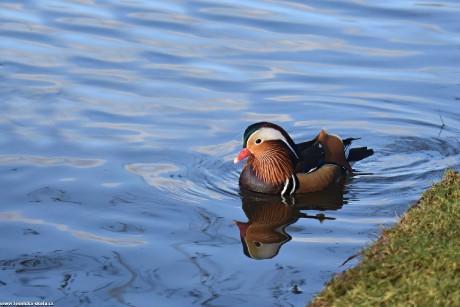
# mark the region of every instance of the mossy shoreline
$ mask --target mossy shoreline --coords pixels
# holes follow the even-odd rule
[[[460,306],[460,174],[449,169],[445,174],[443,180],[435,184],[423,194],[419,201],[405,213],[397,224],[390,228],[383,230],[381,236],[373,245],[362,251],[363,258],[358,266],[335,276],[308,306],[314,307],[325,306]]]

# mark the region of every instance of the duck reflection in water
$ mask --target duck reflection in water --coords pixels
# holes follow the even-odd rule
[[[316,219],[320,222],[327,220],[334,220],[335,218],[327,216],[323,214],[309,215],[301,211],[304,210],[337,210],[341,208],[343,204],[343,187],[338,185],[329,188],[320,192],[305,194],[300,194],[286,198],[281,196],[262,194],[245,190],[241,190],[242,207],[249,221],[245,222],[236,221],[234,222],[239,228],[244,255],[254,259],[267,259],[275,257],[278,253],[282,245],[291,240],[291,236],[286,231],[287,226],[296,223],[299,219],[306,218]]]

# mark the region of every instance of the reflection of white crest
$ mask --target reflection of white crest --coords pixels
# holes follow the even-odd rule
[[[281,246],[288,241],[289,241],[290,237],[286,235],[286,240],[280,242],[268,243],[261,243],[257,242],[259,244],[255,244],[256,242],[246,242],[248,246],[248,252],[251,257],[251,258],[258,259],[269,259],[275,257],[278,253],[280,249]]]

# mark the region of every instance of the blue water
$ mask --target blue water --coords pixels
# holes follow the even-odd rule
[[[0,1],[0,228],[2,247],[0,251],[0,301],[32,302],[39,301],[54,302],[56,306],[108,305],[113,306],[305,306],[333,275],[358,263],[356,259],[340,267],[345,260],[373,241],[381,226],[391,225],[449,167],[459,170],[460,146],[460,18],[460,5],[455,1],[387,1],[383,3],[360,1],[131,1]],[[261,120],[274,122],[284,127],[298,142],[312,139],[323,127],[343,137],[360,137],[355,146],[370,146],[376,154],[354,165],[357,174],[333,200],[316,197],[298,200],[282,233],[284,240],[269,260],[247,257],[237,224],[256,218],[247,209],[248,198],[239,195],[238,178],[242,166],[231,162],[241,148],[242,133],[249,124]],[[266,207],[285,205],[271,199]]]

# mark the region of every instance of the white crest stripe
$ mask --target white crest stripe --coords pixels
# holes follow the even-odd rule
[[[294,149],[292,147],[287,140],[282,134],[280,131],[273,128],[267,127],[262,127],[256,131],[248,138],[248,142],[256,133],[258,134],[258,138],[262,138],[265,140],[280,140],[284,142],[296,157],[297,158],[299,157],[298,156]]]

